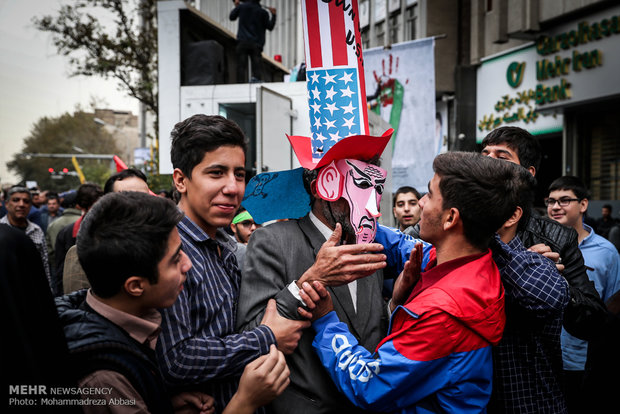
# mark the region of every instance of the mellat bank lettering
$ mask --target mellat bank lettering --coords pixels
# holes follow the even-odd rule
[[[571,83],[561,77],[569,75],[571,71],[578,72],[603,66],[603,54],[601,50],[597,49],[581,51],[574,49],[569,57],[556,56],[542,59],[536,61],[536,81],[541,82],[560,78],[558,83],[550,85],[538,83],[535,88],[515,92],[514,96],[508,94],[501,97],[494,106],[496,113],[484,115],[477,125],[480,131],[489,131],[503,124],[521,121],[528,123],[534,123],[539,115],[530,103],[535,103],[538,107],[558,101],[571,99]],[[620,33],[620,16],[614,16],[591,24],[585,21],[578,24],[576,30],[572,30],[552,36],[541,36],[536,42],[536,50],[538,54],[544,56],[572,49]],[[506,78],[507,82],[511,87],[516,88],[522,84],[526,62],[512,62],[507,69]]]

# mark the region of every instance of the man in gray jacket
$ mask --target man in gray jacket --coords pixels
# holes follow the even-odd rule
[[[365,218],[357,219],[356,211],[369,212],[363,208],[378,202],[376,194],[382,190],[381,168],[356,160],[337,160],[342,170],[351,167],[343,176],[341,194],[334,202],[323,199],[327,171],[335,172],[333,163],[318,170],[304,170],[304,185],[311,196],[311,211],[304,218],[275,223],[257,230],[253,234],[248,246],[241,284],[238,313],[238,326],[242,329],[251,329],[259,324],[268,300],[276,298],[278,311],[287,318],[300,319],[298,308],[302,303],[298,293],[303,284],[318,280],[327,285],[334,300],[334,307],[340,319],[348,324],[349,329],[366,349],[372,352],[387,332],[388,311],[381,293],[383,278],[381,270],[385,265],[385,254],[376,254],[384,248],[376,243],[360,243],[359,235],[364,233],[365,225],[372,226]],[[312,347],[314,332],[308,328],[303,334],[296,350],[286,358],[291,371],[291,384],[271,405],[274,413],[339,413],[360,412],[337,389],[325,371]],[[349,196],[356,191],[367,194],[368,204],[352,203]]]

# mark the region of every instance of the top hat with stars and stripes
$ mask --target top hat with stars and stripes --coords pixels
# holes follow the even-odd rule
[[[297,169],[262,173],[252,178],[246,187],[243,205],[257,222],[264,223],[272,220],[301,218],[310,211],[310,198],[303,185],[303,168],[314,170],[340,159],[371,160],[382,153],[394,132],[392,128],[379,137],[369,135],[367,102],[366,97],[357,0],[328,1],[324,0],[301,0],[304,29],[307,85],[311,131],[310,136],[287,136],[302,167]]]
[[[393,129],[389,129],[381,137],[374,137],[369,135],[367,106],[357,0],[333,1],[326,2],[322,0],[302,0],[302,10],[304,29],[306,68],[311,136],[287,136],[301,165],[308,169],[316,169],[328,164],[332,161],[345,158],[363,160],[367,160],[381,154],[392,136]]]

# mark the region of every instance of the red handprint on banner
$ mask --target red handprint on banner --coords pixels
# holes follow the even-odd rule
[[[382,58],[382,75],[380,76],[373,69],[373,75],[377,85],[375,93],[367,98],[369,109],[376,113],[391,124],[395,131],[396,136],[402,110],[404,91],[403,85],[396,79],[395,75],[399,67],[399,59],[397,56],[395,62],[392,54],[389,54],[389,66],[386,75],[386,61]],[[407,78],[404,84],[408,84],[409,80]]]

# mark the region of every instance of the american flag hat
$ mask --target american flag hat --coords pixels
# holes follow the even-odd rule
[[[334,160],[346,158],[364,160],[381,154],[392,136],[393,129],[389,129],[380,137],[369,136],[368,111],[366,98],[358,7],[357,0],[328,1],[316,0],[301,0],[304,30],[306,69],[311,136],[287,136],[301,165],[308,169],[318,169]]]

